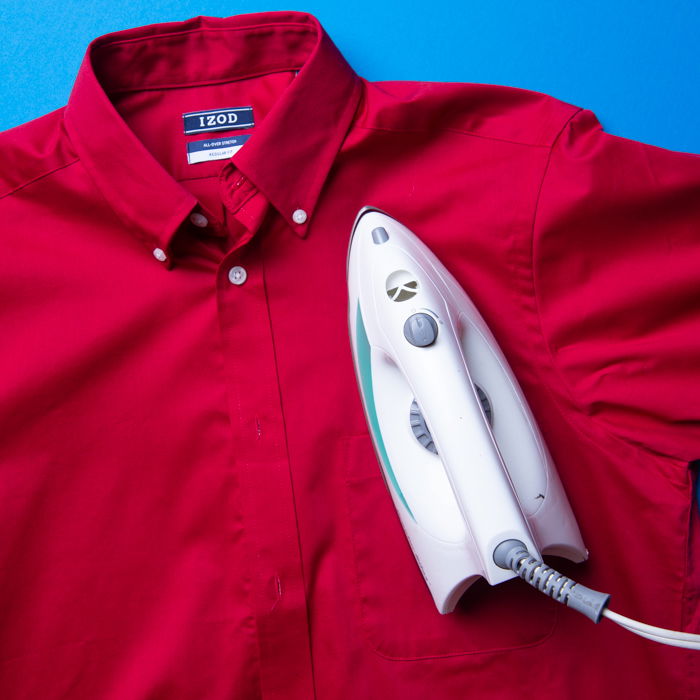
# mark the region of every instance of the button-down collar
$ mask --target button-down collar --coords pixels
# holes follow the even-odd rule
[[[198,203],[197,198],[177,182],[153,156],[125,122],[108,96],[112,90],[143,89],[158,85],[185,85],[206,80],[240,78],[277,70],[298,70],[297,76],[255,130],[244,148],[230,160],[266,197],[300,237],[305,235],[318,195],[355,112],[361,92],[361,82],[315,18],[305,13],[278,12],[220,18],[199,16],[183,22],[157,24],[103,35],[90,42],[65,109],[66,127],[75,149],[108,202],[133,233],[143,240],[151,255],[156,248],[166,252],[166,267],[170,267],[169,247],[173,236]],[[303,224],[294,213],[300,209],[308,215]]]

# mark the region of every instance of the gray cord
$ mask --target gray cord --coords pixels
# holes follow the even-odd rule
[[[678,647],[700,650],[700,634],[681,632],[653,626],[633,620],[606,608],[611,595],[593,590],[579,584],[548,566],[531,555],[525,544],[518,540],[510,539],[502,542],[495,548],[493,557],[495,562],[499,567],[512,570],[529,584],[558,601],[580,612],[596,623],[604,616],[631,632],[656,642]]]
[[[518,540],[513,539],[501,542],[494,551],[494,561],[499,567],[512,570],[529,584],[558,601],[580,612],[598,624],[611,595],[590,589],[576,582],[553,569],[531,555],[525,544]]]

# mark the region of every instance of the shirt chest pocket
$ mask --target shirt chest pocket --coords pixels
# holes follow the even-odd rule
[[[385,482],[369,434],[344,437],[345,484],[353,564],[349,571],[356,577],[354,609],[371,647],[382,656],[397,659],[409,659],[479,653],[499,653],[505,650],[535,645],[544,641],[553,633],[558,617],[558,607],[516,578],[494,587],[480,579],[465,593],[452,614],[442,615],[438,612],[403,531]]]

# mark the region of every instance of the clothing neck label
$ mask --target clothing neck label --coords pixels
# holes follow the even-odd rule
[[[229,158],[241,148],[250,137],[250,134],[242,134],[237,136],[215,139],[208,139],[197,141],[187,143],[187,158],[189,164],[222,159]]]
[[[184,134],[192,134],[237,129],[249,128],[254,126],[253,109],[251,105],[246,107],[224,108],[187,113],[183,113]]]

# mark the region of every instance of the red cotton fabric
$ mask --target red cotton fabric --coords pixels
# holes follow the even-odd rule
[[[149,25],[101,36],[90,43],[66,106],[1,134],[0,373],[0,697],[6,700],[89,698],[103,700],[433,698],[697,698],[700,694],[700,653],[653,644],[603,620],[598,626],[515,580],[492,588],[482,581],[469,590],[452,615],[438,614],[401,529],[373,451],[355,380],[347,328],[346,254],[352,223],[362,205],[379,207],[412,229],[450,269],[477,304],[513,367],[553,454],[591,557],[583,565],[557,560],[558,568],[592,588],[612,593],[611,609],[654,625],[699,632],[700,550],[690,462],[700,457],[700,158],[608,135],[591,112],[533,91],[472,83],[368,82],[353,71],[314,17],[302,13],[277,12]],[[183,134],[184,113],[252,106],[254,126],[209,134]],[[188,164],[187,142],[251,135],[232,156]]]

